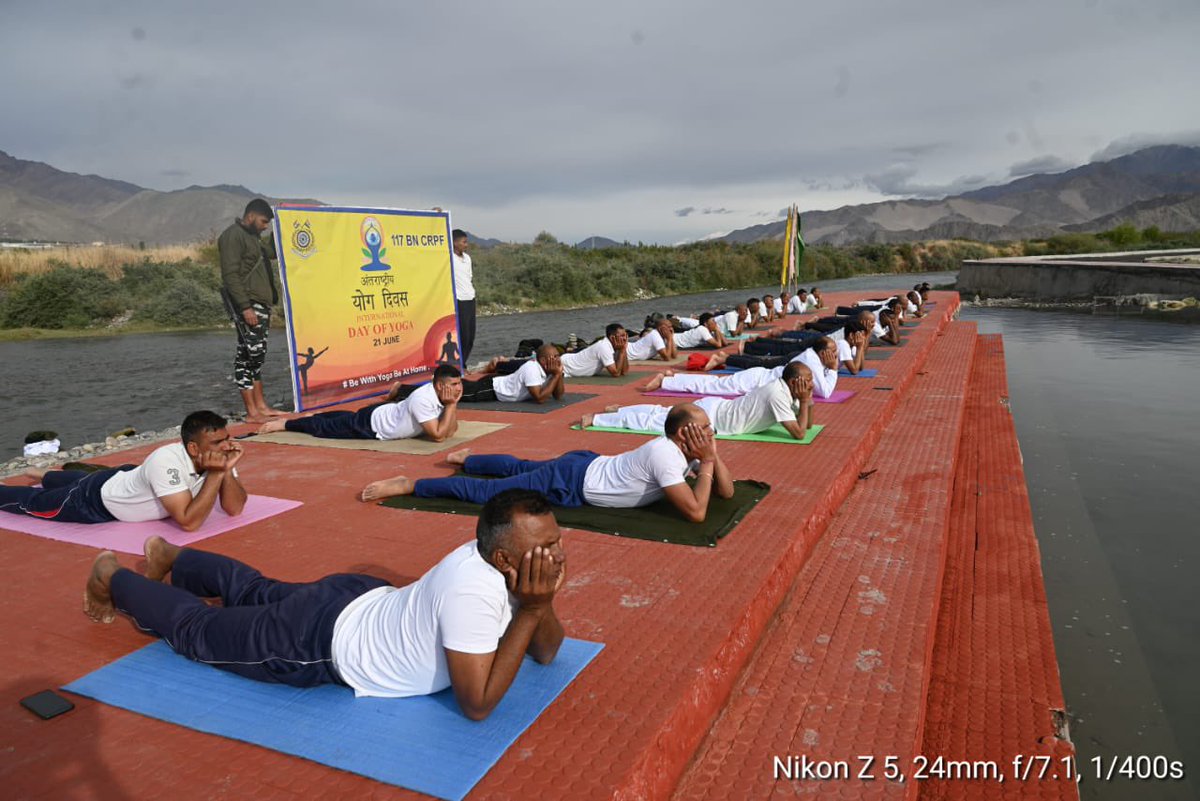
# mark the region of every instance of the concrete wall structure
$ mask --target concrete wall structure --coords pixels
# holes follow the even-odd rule
[[[1097,296],[1120,296],[1140,294],[1152,294],[1176,297],[1200,297],[1200,265],[1134,261],[1164,252],[1142,252],[1134,254],[1093,254],[1074,256],[1015,258],[964,261],[958,277],[957,288],[961,292],[987,298],[1013,297],[1043,300],[1089,300]],[[1185,255],[1200,251],[1171,251],[1172,254]]]

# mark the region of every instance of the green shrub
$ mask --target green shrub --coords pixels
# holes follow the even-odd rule
[[[4,299],[1,319],[4,328],[28,327],[54,329],[90,327],[119,315],[127,308],[118,286],[99,270],[81,269],[60,265],[44,273],[29,276],[19,280]]]
[[[192,276],[180,276],[173,280],[137,309],[136,317],[162,326],[181,327],[196,327],[217,325],[229,320],[218,292],[213,287],[205,285]]]

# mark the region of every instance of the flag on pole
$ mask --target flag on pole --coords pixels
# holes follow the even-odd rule
[[[800,216],[797,205],[793,204],[788,210],[787,220],[784,239],[785,245],[784,249],[780,283],[781,291],[786,290],[794,294],[797,289],[799,268],[801,263],[805,246],[800,231],[801,225]]]

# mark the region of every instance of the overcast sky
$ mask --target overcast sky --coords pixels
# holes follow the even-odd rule
[[[1062,169],[1155,142],[1197,143],[1200,119],[1196,90],[1200,5],[1196,0],[857,0],[762,2],[555,1],[441,2],[59,2],[0,0],[0,150],[75,172],[94,173],[158,189],[233,182],[264,193],[338,203],[452,210],[455,224],[484,236],[527,241],[543,229],[570,243],[591,235],[669,244],[769,221],[791,201],[813,210],[897,197],[939,196],[1037,171]]]

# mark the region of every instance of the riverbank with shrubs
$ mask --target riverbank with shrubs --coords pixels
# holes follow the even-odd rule
[[[205,329],[230,326],[219,296],[220,278],[216,245],[143,250],[130,248],[62,248],[51,251],[8,250],[0,254],[0,340]],[[480,312],[486,314],[585,307],[651,297],[774,285],[780,278],[781,242],[775,241],[741,244],[706,242],[674,247],[638,245],[584,251],[560,243],[543,233],[532,244],[504,244],[472,251]],[[1200,232],[1173,234],[1124,227],[1099,234],[1066,234],[1041,240],[1011,243],[983,243],[960,240],[843,246],[810,246],[805,250],[800,279],[803,285],[866,274],[956,271],[963,259],[1200,246]]]

